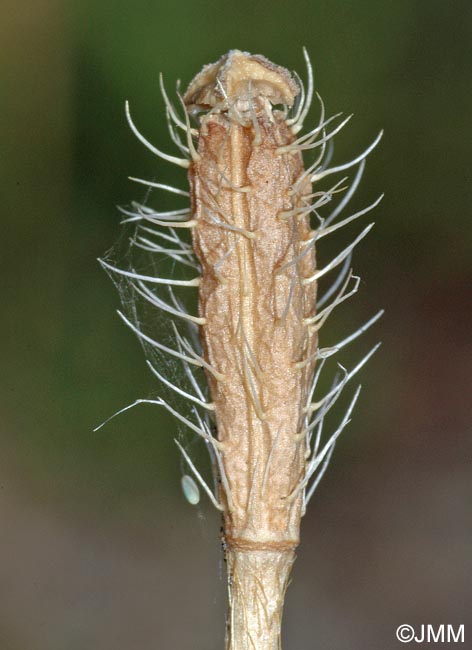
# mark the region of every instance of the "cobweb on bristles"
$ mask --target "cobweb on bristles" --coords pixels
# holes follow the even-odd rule
[[[183,453],[181,467],[183,476],[182,486],[187,499],[195,505],[199,500],[199,487],[189,475],[188,461],[190,450],[200,455],[195,445],[202,442],[207,448],[212,465],[214,482],[217,478],[215,451],[210,442],[211,432],[214,428],[210,411],[201,405],[209,402],[208,385],[199,359],[201,352],[197,323],[188,318],[197,311],[197,293],[194,287],[184,285],[200,275],[200,266],[193,253],[188,229],[157,226],[152,220],[172,219],[179,223],[188,208],[168,211],[175,214],[160,213],[151,206],[159,203],[159,193],[149,188],[142,203],[132,202],[130,206],[119,208],[123,216],[120,235],[116,243],[102,258],[100,262],[114,284],[120,296],[121,308],[118,313],[122,321],[136,336],[142,346],[147,365],[157,386],[147,398],[141,398],[120,409],[103,423],[129,409],[142,404],[162,407],[177,417],[176,422],[176,442]],[[180,283],[184,286],[151,282],[160,279]],[[206,439],[194,434],[197,430],[205,434]],[[189,429],[189,422],[194,426],[193,433]],[[189,394],[196,400],[188,399]]]

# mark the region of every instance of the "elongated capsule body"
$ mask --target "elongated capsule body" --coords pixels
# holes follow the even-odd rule
[[[206,110],[200,118],[197,154],[189,168],[191,191],[194,248],[203,269],[199,289],[199,316],[204,319],[200,332],[205,358],[223,377],[219,380],[208,373],[225,481],[220,483],[220,500],[224,507],[224,534],[229,572],[231,624],[228,633],[228,648],[235,650],[278,648],[283,597],[299,536],[303,493],[290,497],[304,476],[306,457],[306,437],[296,436],[303,427],[303,410],[313,375],[317,336],[303,321],[315,315],[316,282],[302,283],[316,271],[314,246],[307,247],[310,235],[309,215],[298,209],[309,204],[310,183],[303,179],[303,163],[299,151],[279,152],[295,139],[282,111],[272,105],[292,106],[299,89],[287,71],[260,57],[232,51],[215,64],[205,67],[190,85],[184,99],[189,111]]]
[[[318,125],[299,136],[314,96],[313,72],[306,50],[307,90],[299,79],[262,57],[233,50],[213,64],[207,65],[192,81],[182,101],[186,113],[182,120],[161,84],[171,138],[186,158],[177,158],[154,146],[136,127],[126,103],[126,114],[131,131],[155,155],[189,171],[190,191],[134,177],[149,188],[190,197],[191,206],[164,212],[134,201],[129,209],[121,209],[125,223],[135,224],[127,268],[101,259],[102,265],[121,288],[123,282],[128,290],[121,295],[129,315],[120,317],[143,343],[149,368],[164,388],[185,401],[183,413],[165,398],[139,399],[117,412],[115,416],[139,404],[152,404],[169,412],[207,445],[216,481],[213,486],[202,476],[186,449],[185,439],[175,440],[189,474],[184,475],[181,486],[189,503],[198,504],[201,490],[223,517],[222,538],[228,570],[227,650],[279,650],[284,596],[299,539],[300,521],[328,465],[339,436],[349,422],[361,388],[356,388],[342,419],[327,437],[325,419],[350,381],[378,349],[378,343],[349,370],[340,364],[329,390],[318,396],[324,360],[353,342],[380,318],[382,310],[333,345],[318,348],[318,333],[337,307],[357,292],[360,280],[350,269],[353,250],[372,228],[371,222],[321,268],[316,266],[315,247],[323,238],[351,224],[377,206],[381,197],[364,209],[336,221],[359,187],[367,157],[381,140],[382,131],[366,149],[349,161],[331,167],[332,139],[350,119],[335,122],[342,114],[326,117],[322,98]],[[149,309],[164,317],[171,330],[171,340],[159,341],[150,329]],[[185,279],[159,274],[162,255],[182,267]],[[324,189],[324,178],[358,168],[349,186],[346,176]],[[336,275],[315,306],[318,282],[335,269]],[[199,314],[179,294],[198,290]],[[340,198],[327,214],[321,210],[339,193]],[[305,170],[301,154],[316,154]],[[182,374],[175,372],[174,363],[180,363]],[[187,142],[182,141],[177,130],[185,132]],[[190,127],[190,117],[196,118],[196,127]]]

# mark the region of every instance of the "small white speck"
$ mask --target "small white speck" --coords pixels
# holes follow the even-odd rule
[[[184,495],[186,499],[190,504],[195,505],[199,503],[200,499],[200,491],[195,481],[190,476],[186,474],[182,476],[181,483],[182,488]]]

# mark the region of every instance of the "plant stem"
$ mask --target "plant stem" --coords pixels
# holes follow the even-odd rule
[[[295,557],[294,550],[274,551],[230,550],[226,554],[228,575],[229,609],[228,613],[226,645],[226,650],[281,650],[281,621],[285,594],[291,569]]]

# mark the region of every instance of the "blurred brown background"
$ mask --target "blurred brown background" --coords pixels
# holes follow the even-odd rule
[[[306,44],[315,66],[316,85],[331,112],[354,112],[356,117],[336,143],[337,162],[356,155],[384,126],[386,137],[370,159],[357,201],[364,206],[384,190],[387,196],[375,214],[376,228],[355,254],[355,268],[365,280],[360,294],[344,313],[331,340],[384,305],[387,316],[344,358],[349,364],[379,337],[385,344],[362,375],[363,390],[357,412],[304,519],[302,540],[285,611],[285,649],[388,650],[401,647],[394,634],[399,624],[464,624],[470,637],[471,567],[471,224],[472,6],[468,0],[327,1],[154,2],[27,0],[22,3],[4,0],[1,9],[1,180],[3,213],[1,270],[2,332],[0,494],[0,650],[145,650],[170,648],[216,650],[223,647],[225,586],[218,542],[219,519],[206,503],[194,510],[181,495],[179,460],[172,441],[177,426],[158,409],[144,407],[126,413],[96,434],[91,429],[117,409],[156,390],[136,341],[115,316],[119,296],[95,260],[119,237],[117,205],[142,196],[126,178],[132,175],[179,183],[175,170],[148,154],[133,138],[124,122],[124,100],[129,97],[141,130],[170,151],[157,75],[162,70],[170,86],[179,77],[185,85],[200,68],[234,47],[264,54],[275,62],[304,73],[301,47]]]

